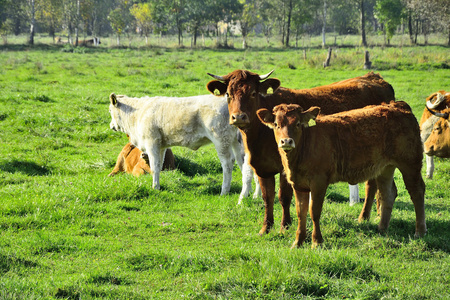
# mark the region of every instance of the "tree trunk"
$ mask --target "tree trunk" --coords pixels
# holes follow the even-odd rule
[[[322,31],[322,47],[323,49],[326,45],[325,35],[326,31],[326,21],[327,9],[327,5],[326,0],[324,0],[323,20]]]
[[[367,47],[366,33],[365,30],[365,17],[364,4],[364,0],[361,0],[360,4],[361,16],[361,33],[362,43],[364,47]]]
[[[30,31],[29,44],[32,45],[34,44],[35,25],[35,0],[31,0],[31,18]]]
[[[197,39],[198,29],[196,26],[194,29],[193,43],[194,47],[195,47],[197,43]]]
[[[411,44],[413,45],[415,44],[414,40],[413,29],[412,18],[412,14],[411,10],[409,10],[408,15],[408,24],[409,36]]]
[[[80,12],[80,0],[77,0],[77,14],[76,19],[75,36],[75,46],[78,46],[79,34],[78,30],[79,28]]]
[[[293,7],[292,0],[289,1],[288,14],[287,26],[286,35],[286,47],[289,47],[290,33],[291,19],[292,11]]]

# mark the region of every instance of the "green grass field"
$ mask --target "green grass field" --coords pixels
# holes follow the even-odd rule
[[[73,49],[67,46],[39,45],[33,48],[21,45],[0,46],[0,299],[323,299],[448,299],[450,295],[450,204],[449,199],[450,161],[436,158],[435,179],[426,181],[426,207],[428,234],[422,239],[413,239],[415,219],[413,207],[398,172],[395,177],[399,192],[387,235],[379,235],[376,228],[379,220],[374,207],[370,221],[358,225],[357,218],[363,205],[348,206],[348,185],[343,183],[330,186],[321,219],[324,241],[323,248],[312,250],[310,236],[301,249],[289,250],[295,236],[296,218],[293,227],[283,234],[279,234],[280,204],[275,205],[275,226],[271,233],[261,237],[257,235],[263,221],[264,209],[262,200],[247,198],[237,207],[241,183],[240,170],[235,167],[231,195],[219,197],[222,176],[220,164],[212,145],[193,151],[182,148],[173,148],[179,169],[161,173],[161,191],[151,190],[151,175],[137,178],[127,175],[107,177],[127,140],[126,135],[109,130],[108,96],[112,92],[131,96],[158,95],[177,96],[206,94],[207,72],[223,75],[236,69],[247,69],[262,74],[275,69],[273,76],[280,79],[284,87],[309,88],[365,74],[363,67],[364,48],[334,49],[330,68],[322,69],[327,50],[309,49],[305,61],[302,50],[272,49],[228,50],[162,48],[158,47],[119,49],[105,47]],[[427,97],[435,91],[450,89],[449,48],[430,45],[426,47],[370,48],[374,68],[394,87],[397,99],[407,101],[419,120]],[[308,230],[313,227],[308,219]]]

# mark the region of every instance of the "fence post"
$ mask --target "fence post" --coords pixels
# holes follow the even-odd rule
[[[365,52],[365,56],[364,69],[371,69],[372,63],[370,60],[369,55],[369,51],[366,50]]]
[[[328,50],[328,54],[325,62],[323,62],[323,67],[325,68],[329,66],[330,66],[330,62],[332,50],[331,46]]]

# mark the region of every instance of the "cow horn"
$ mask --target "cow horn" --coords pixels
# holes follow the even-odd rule
[[[433,109],[440,105],[445,99],[445,97],[444,95],[440,93],[436,93],[436,101],[433,103],[432,104],[431,100],[427,101],[426,106],[431,109]]]
[[[225,81],[225,78],[221,76],[216,75],[209,73],[207,73],[208,75],[220,81]]]
[[[270,72],[264,75],[260,75],[259,78],[260,76],[260,80],[264,80],[268,78],[274,71],[275,70],[271,70]]]
[[[433,111],[427,106],[426,107],[427,109],[431,114],[436,116],[439,117],[446,119],[450,118],[449,117],[449,115],[446,111],[446,113],[442,113]]]

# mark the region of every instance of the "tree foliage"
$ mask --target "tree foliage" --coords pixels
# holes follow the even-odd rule
[[[11,34],[30,33],[30,26],[41,33],[45,32],[52,36],[66,36],[71,43],[73,33],[79,31],[84,35],[104,36],[111,33],[117,34],[118,39],[123,35],[138,31],[147,39],[151,33],[174,34],[178,35],[178,43],[182,45],[183,35],[189,34],[192,38],[192,45],[196,46],[198,34],[216,35],[218,43],[222,44],[221,38],[225,37],[225,45],[230,34],[240,34],[243,39],[243,48],[247,47],[252,33],[265,35],[268,45],[272,36],[277,36],[283,45],[289,46],[294,35],[296,42],[302,34],[328,34],[332,32],[336,34],[361,34],[362,45],[368,45],[365,37],[366,31],[381,31],[386,35],[388,43],[401,24],[406,24],[406,30],[410,35],[412,43],[417,43],[417,35],[423,35],[427,42],[427,36],[433,32],[444,32],[448,34],[448,41],[450,45],[450,6],[448,0],[284,0],[38,0],[0,0],[0,28],[2,35]],[[34,1],[34,20],[31,8]],[[237,28],[240,30],[231,32],[229,28]]]

